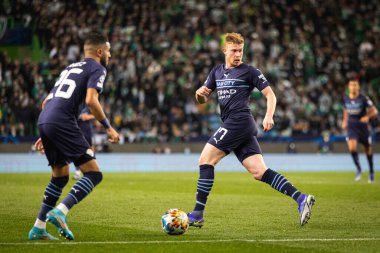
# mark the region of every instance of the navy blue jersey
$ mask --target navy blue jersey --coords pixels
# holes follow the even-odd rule
[[[40,114],[38,121],[39,125],[47,123],[55,124],[59,125],[76,124],[81,108],[85,102],[87,88],[95,88],[99,93],[102,92],[104,82],[106,75],[106,69],[100,64],[93,59],[87,58],[83,60],[83,61],[71,64],[63,71],[52,89],[44,108]]]
[[[348,116],[348,127],[353,126],[359,124],[365,124],[360,122],[360,118],[366,115],[367,113],[367,108],[373,106],[373,103],[368,96],[365,96],[361,94],[359,94],[356,98],[352,99],[348,96],[344,96],[343,100],[344,108],[346,109]]]
[[[249,107],[249,101],[250,95],[253,89],[256,88],[260,91],[269,86],[269,83],[261,72],[261,71],[246,64],[242,64],[237,67],[229,69],[226,69],[224,64],[220,64],[213,68],[204,84],[205,86],[214,91],[216,88],[217,92],[218,101],[221,111],[221,118],[223,122],[228,118],[243,118],[252,117]]]

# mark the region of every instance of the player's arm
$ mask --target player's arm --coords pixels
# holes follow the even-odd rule
[[[106,128],[107,133],[110,138],[108,139],[109,141],[114,143],[119,141],[119,135],[115,129],[111,127],[111,126],[100,104],[98,97],[99,96],[98,91],[94,88],[87,88],[86,101],[86,103],[94,117]]]
[[[82,121],[86,121],[90,120],[95,119],[94,115],[87,113],[81,113],[83,114],[79,114],[81,115],[79,116]]]
[[[207,102],[210,95],[211,95],[212,92],[213,91],[205,86],[202,86],[196,91],[195,96],[196,99],[199,104],[203,104]]]
[[[43,101],[41,106],[41,110],[43,110],[48,100],[49,100],[53,97],[53,93],[49,93],[48,97],[47,95],[46,97]]]
[[[276,102],[277,100],[275,95],[273,91],[270,86],[268,86],[262,90],[261,91],[262,94],[266,97],[267,103],[267,109],[266,114],[263,121],[263,127],[264,131],[268,131],[272,129],[274,125],[273,115],[274,115],[275,110],[276,106]]]
[[[372,105],[372,106],[368,108],[367,113],[367,114],[360,118],[360,122],[364,123],[368,123],[370,119],[376,117],[378,115],[378,111],[376,107]]]
[[[347,129],[348,121],[348,114],[346,109],[343,109],[343,114],[342,125],[342,129]]]

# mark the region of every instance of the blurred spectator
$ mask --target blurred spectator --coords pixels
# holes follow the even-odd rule
[[[358,75],[363,88],[379,108],[380,102],[380,25],[379,19],[380,5],[375,1],[321,1],[303,0],[295,2],[281,1],[270,2],[241,0],[237,1],[146,1],[130,0],[127,5],[123,0],[26,1],[16,0],[0,3],[1,14],[16,23],[32,27],[39,40],[39,47],[46,52],[47,58],[35,63],[28,59],[10,60],[5,52],[0,52],[0,135],[17,137],[37,135],[36,122],[40,105],[54,84],[60,70],[68,64],[81,59],[83,50],[78,47],[89,30],[100,29],[108,34],[112,47],[112,53],[108,77],[101,102],[116,127],[122,132],[127,142],[157,142],[198,141],[210,135],[218,124],[216,115],[219,109],[214,102],[204,105],[196,105],[193,100],[194,92],[206,79],[211,66],[223,60],[220,43],[223,33],[234,31],[242,33],[245,38],[245,62],[260,68],[270,81],[278,99],[275,130],[267,133],[260,131],[259,135],[284,136],[320,136],[325,129],[336,135],[342,134],[340,127],[341,113],[340,97],[344,94],[345,80],[348,76]],[[260,108],[266,106],[265,100],[253,91],[251,107],[259,125],[263,118]]]

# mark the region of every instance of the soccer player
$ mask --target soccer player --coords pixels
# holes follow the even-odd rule
[[[264,75],[257,69],[242,62],[244,42],[243,36],[237,33],[227,33],[224,38],[223,52],[225,56],[225,64],[216,65],[211,71],[203,86],[198,89],[195,94],[197,102],[202,104],[207,102],[212,92],[216,89],[218,102],[220,107],[222,123],[218,130],[211,137],[206,144],[199,158],[200,175],[198,180],[195,209],[188,214],[190,226],[202,227],[204,222],[203,214],[208,196],[214,183],[214,167],[222,158],[233,151],[240,162],[253,176],[257,180],[261,180],[282,193],[291,197],[297,202],[300,215],[300,225],[306,224],[311,215],[311,210],[315,200],[314,196],[303,194],[298,190],[282,175],[266,166],[264,162],[261,149],[257,140],[257,126],[249,108],[249,98],[253,89],[257,88],[267,99],[267,109],[263,124],[264,131],[269,131],[274,125],[273,116],[276,104],[276,97]]]
[[[78,120],[78,125],[82,132],[86,140],[89,144],[91,148],[93,151],[95,150],[92,144],[92,128],[91,123],[92,121],[95,117],[92,115],[87,106],[83,106],[85,107],[81,110]],[[73,176],[73,179],[78,180],[82,177],[81,173],[80,168],[79,166],[75,166],[75,172]]]
[[[344,95],[343,102],[344,106],[343,113],[342,128],[347,130],[347,137],[346,139],[349,151],[350,152],[357,169],[357,173],[355,179],[357,181],[361,180],[362,173],[357,150],[357,142],[361,143],[364,147],[369,166],[369,172],[368,183],[374,183],[373,153],[371,143],[371,138],[369,128],[369,120],[377,117],[378,111],[368,96],[360,95],[360,85],[358,80],[351,79],[348,83],[348,95]]]
[[[84,48],[85,60],[69,65],[61,74],[50,93],[43,102],[41,112],[38,121],[38,125],[40,137],[35,144],[37,150],[44,152],[52,169],[52,177],[45,190],[41,208],[35,223],[28,236],[28,240],[58,240],[46,231],[46,221],[50,222],[56,226],[60,235],[70,240],[74,240],[74,235],[69,229],[66,217],[71,208],[85,198],[102,179],[102,174],[89,145],[78,126],[77,122],[80,106],[85,102],[94,116],[104,126],[109,137],[109,142],[119,142],[119,135],[116,130],[112,128],[99,102],[98,97],[103,88],[103,84],[106,76],[106,67],[111,56],[110,51],[110,44],[104,35],[97,33],[92,33],[84,40]],[[68,194],[57,207],[56,203],[69,179],[69,166],[71,162],[80,167],[83,176],[72,188]]]

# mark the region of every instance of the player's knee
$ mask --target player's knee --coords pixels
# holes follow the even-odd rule
[[[254,179],[259,180],[261,180],[266,169],[263,166],[263,168],[256,166],[255,167],[249,168],[246,169],[251,173],[254,178]]]
[[[67,186],[66,185],[69,181],[69,176],[68,175],[63,177],[62,178],[62,182],[63,186]]]
[[[56,177],[52,176],[51,181],[52,183],[60,188],[64,188],[69,181],[69,177],[67,174],[66,176]]]
[[[102,181],[103,177],[102,172],[98,171],[100,172],[96,172],[96,177],[97,183],[95,184],[98,184]]]
[[[260,181],[261,180],[264,173],[263,173],[260,171],[254,171],[256,172],[252,173],[253,177],[257,180]]]
[[[206,164],[212,165],[215,166],[215,164],[211,161],[213,160],[206,157],[202,156],[198,159],[198,165],[200,166]]]

